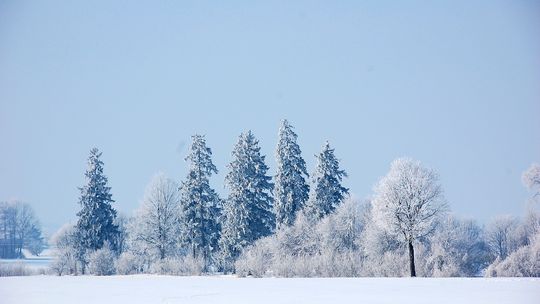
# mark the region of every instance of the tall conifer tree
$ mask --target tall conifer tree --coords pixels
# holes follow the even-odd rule
[[[85,262],[84,256],[87,252],[96,250],[102,248],[107,242],[114,249],[116,249],[116,242],[119,231],[118,227],[115,223],[117,212],[111,205],[114,201],[110,192],[111,188],[107,185],[108,181],[103,172],[103,163],[100,158],[102,154],[97,148],[93,148],[88,159],[88,167],[85,174],[86,180],[86,184],[80,188],[81,194],[79,201],[82,208],[77,214],[78,218],[76,229],[79,256],[84,268]]]
[[[225,180],[227,186],[230,192],[224,206],[224,219],[221,242],[224,259],[229,262],[235,259],[244,247],[251,244],[256,240],[271,233],[275,224],[272,203],[271,191],[272,187],[271,177],[266,175],[268,168],[265,163],[265,156],[261,155],[258,141],[250,131],[241,135],[232,153],[233,161],[228,165],[229,171]]]
[[[221,202],[216,192],[210,185],[209,180],[212,174],[217,174],[218,170],[211,160],[212,154],[211,148],[207,147],[205,138],[201,135],[193,135],[192,142],[189,154],[186,159],[190,164],[189,170],[186,179],[181,186],[181,217],[183,241],[187,244],[193,256],[202,256],[206,266],[210,263],[211,254],[217,251],[220,232],[220,226],[219,222],[221,211]]]
[[[341,184],[343,177],[347,177],[346,171],[339,169],[339,162],[334,153],[334,149],[330,148],[329,142],[326,142],[321,153],[317,157],[317,165],[315,171],[312,175],[312,182],[313,182],[308,203],[306,209],[306,213],[311,217],[315,219],[321,218],[334,211],[339,204],[343,201],[346,195],[348,195],[348,189],[342,186]]]
[[[293,131],[293,127],[289,124],[287,120],[283,120],[279,132],[279,137],[276,152],[277,168],[277,172],[274,179],[275,183],[273,194],[275,200],[274,204],[276,219],[276,224],[278,228],[283,225],[290,225],[294,223],[297,212],[303,208],[308,199],[309,191],[309,187],[305,180],[308,178],[305,162],[301,155],[301,151],[297,141],[297,134]]]

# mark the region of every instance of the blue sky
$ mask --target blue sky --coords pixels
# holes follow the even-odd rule
[[[404,156],[415,158],[438,170],[451,208],[455,213],[484,222],[499,214],[522,214],[529,194],[520,183],[521,172],[540,158],[540,3],[533,1],[232,1],[222,2],[192,1],[0,1],[0,200],[20,199],[31,203],[49,232],[76,217],[79,186],[83,185],[87,154],[93,145],[101,149],[117,209],[129,215],[139,204],[148,180],[159,170],[180,181],[186,173],[185,155],[191,133],[205,133],[220,173],[212,182],[221,194],[227,194],[222,185],[231,150],[240,132],[250,129],[255,133],[274,173],[274,152],[280,118],[288,118],[295,127],[310,171],[314,168],[314,156],[328,139],[350,177],[344,182],[358,198],[368,197],[378,179],[386,173],[393,158]]]

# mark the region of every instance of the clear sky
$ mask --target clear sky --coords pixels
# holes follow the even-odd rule
[[[241,131],[251,129],[259,140],[273,174],[274,155],[280,118],[287,118],[294,125],[310,172],[314,166],[314,156],[328,139],[350,177],[344,182],[358,198],[369,197],[377,180],[386,173],[393,158],[404,156],[415,158],[438,170],[451,208],[456,214],[485,222],[499,214],[522,215],[529,195],[520,182],[521,173],[533,162],[540,162],[540,5],[538,1],[80,1],[0,1],[0,200],[19,199],[32,204],[48,232],[75,218],[78,196],[91,146],[101,149],[117,210],[129,215],[140,203],[146,184],[158,170],[179,181],[186,173],[185,157],[191,134],[205,133],[220,173],[212,182],[222,195],[227,194],[222,185],[232,147]]]

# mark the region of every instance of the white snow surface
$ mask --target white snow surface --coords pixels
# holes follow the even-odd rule
[[[415,303],[540,303],[540,279],[526,278],[334,278],[239,278],[228,276],[185,277],[145,275],[103,277],[91,276],[37,276],[0,278],[0,303],[4,304],[15,303],[19,304],[28,303],[78,303],[236,303],[295,303]]]

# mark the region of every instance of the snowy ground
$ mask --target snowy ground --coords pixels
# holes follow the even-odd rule
[[[472,279],[384,278],[345,278],[291,279],[271,278],[265,279],[239,278],[222,276],[208,277],[184,277],[138,275],[130,276],[95,277],[95,276],[64,277],[48,276],[11,277],[0,278],[0,304],[15,303],[116,303],[265,303],[311,303],[453,303],[540,303],[540,279],[521,279],[515,278],[490,279],[476,278]]]

